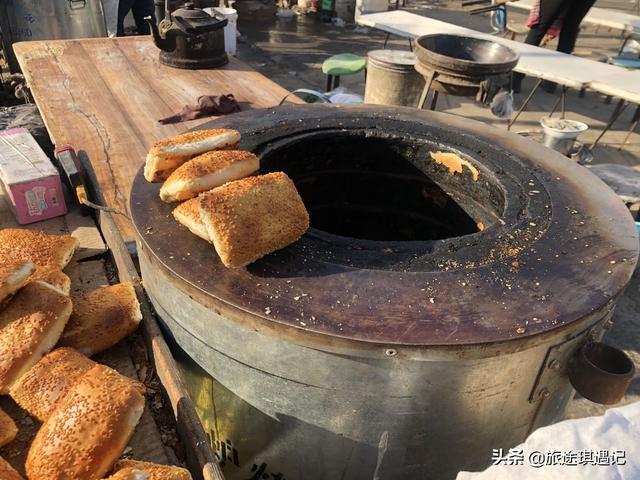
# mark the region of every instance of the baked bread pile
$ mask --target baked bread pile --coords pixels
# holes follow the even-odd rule
[[[0,229],[0,357],[0,394],[8,394],[25,410],[42,423],[28,451],[25,468],[29,480],[99,480],[124,468],[113,468],[123,452],[143,412],[145,403],[145,386],[87,357],[114,345],[136,329],[142,317],[134,288],[130,283],[104,287],[69,297],[70,280],[62,271],[71,259],[79,243],[74,237],[23,229]],[[158,465],[136,464],[129,478],[149,479],[160,478],[183,480],[191,478],[187,470],[169,466],[166,475],[153,477]],[[15,422],[0,409],[0,447],[13,441],[18,431]],[[0,480],[18,480],[22,477],[0,456]],[[181,476],[172,474],[172,468],[178,470]]]
[[[145,178],[151,182],[165,181],[160,190],[160,198],[166,202],[183,202],[174,209],[173,216],[180,223],[188,228],[192,233],[213,244],[223,264],[230,268],[242,267],[276,250],[282,249],[298,240],[309,228],[309,215],[292,180],[284,172],[275,172],[263,175],[249,176],[259,170],[259,160],[253,153],[236,149],[241,138],[238,131],[226,129],[216,129],[188,133],[165,140],[154,145],[148,154],[144,170]]]

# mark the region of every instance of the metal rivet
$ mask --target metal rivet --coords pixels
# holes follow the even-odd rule
[[[397,353],[398,353],[396,349],[392,349],[390,348],[385,350],[385,355],[392,357],[397,355]]]

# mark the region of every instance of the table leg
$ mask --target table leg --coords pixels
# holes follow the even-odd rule
[[[383,49],[386,49],[387,44],[391,34],[389,33],[387,33],[385,37],[384,43],[383,45]]]
[[[439,93],[437,90],[434,90],[432,99],[430,107],[430,110],[434,111],[436,107],[437,102]]]
[[[327,75],[326,92],[328,92],[332,90],[333,78],[333,76],[331,75]]]
[[[618,56],[622,55],[625,47],[626,47],[626,45],[631,38],[631,36],[629,33],[625,32],[623,32],[623,39],[622,43],[618,52]]]
[[[543,80],[540,77],[537,81],[534,87],[529,94],[520,108],[517,112],[514,118],[510,120],[507,126],[508,130],[514,124],[522,112],[526,107],[540,86]]]
[[[640,121],[640,105],[638,105],[634,114],[630,128],[621,145],[618,149],[620,151],[625,147],[631,135],[635,130],[637,128],[638,124]]]
[[[603,130],[589,148],[592,151],[604,135],[611,127],[617,119],[622,113],[625,109],[628,104],[626,103],[624,99],[620,99],[613,112],[607,124]]]
[[[565,117],[565,99],[567,88],[568,87],[563,86],[562,89],[561,93],[556,100],[548,117],[552,117],[556,110],[557,106],[561,103],[561,118],[564,119]]]
[[[425,86],[423,90],[420,98],[418,104],[418,108],[420,109],[424,109],[431,86],[432,83],[435,76],[435,72],[432,72],[426,80]]]

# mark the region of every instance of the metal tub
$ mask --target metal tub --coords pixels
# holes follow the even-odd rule
[[[18,70],[18,66],[11,45],[21,41],[82,38],[103,37],[107,35],[105,20],[101,0],[3,0],[0,4],[0,12],[2,19],[0,23],[3,33],[6,50],[9,56],[9,63],[12,71]]]

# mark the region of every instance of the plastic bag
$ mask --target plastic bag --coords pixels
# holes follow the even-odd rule
[[[343,87],[339,87],[331,91],[326,94],[328,97],[331,103],[338,104],[362,104],[363,100],[362,96],[352,92]]]
[[[513,91],[508,91],[501,89],[494,97],[490,105],[490,109],[492,114],[500,118],[510,117],[513,112]]]

